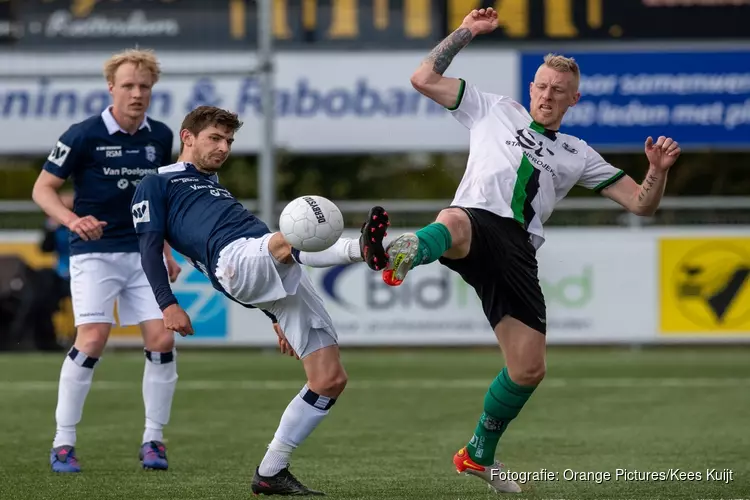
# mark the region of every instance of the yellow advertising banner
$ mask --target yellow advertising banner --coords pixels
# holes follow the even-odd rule
[[[692,334],[701,335],[709,334],[718,336],[735,335],[750,336],[750,238],[689,238],[661,239],[660,244],[660,330],[662,335]]]

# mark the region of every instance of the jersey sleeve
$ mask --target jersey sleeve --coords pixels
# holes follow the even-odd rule
[[[152,232],[157,232],[165,235],[166,227],[167,211],[166,186],[161,177],[157,175],[147,175],[137,186],[132,202],[131,210],[135,229],[137,234]]]
[[[473,85],[466,83],[463,79],[459,79],[460,81],[459,93],[455,104],[451,107],[447,108],[450,112],[461,124],[470,129],[478,122],[487,115],[490,109],[497,103],[503,100],[503,96],[483,92]]]
[[[625,172],[615,167],[606,161],[601,155],[588,145],[585,148],[586,153],[584,169],[577,183],[579,185],[585,188],[598,192],[613,184],[626,175]]]
[[[79,126],[75,125],[71,127],[60,137],[47,158],[42,169],[62,179],[67,179],[81,162],[81,160],[85,153],[85,135]]]

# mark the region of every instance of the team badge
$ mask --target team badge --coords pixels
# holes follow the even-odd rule
[[[152,163],[156,161],[156,149],[153,145],[149,145],[144,148],[145,150],[146,157],[147,161],[152,162]]]

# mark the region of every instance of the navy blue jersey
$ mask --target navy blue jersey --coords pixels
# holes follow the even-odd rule
[[[240,238],[257,238],[271,232],[265,223],[259,219],[234,198],[230,192],[218,183],[216,176],[201,173],[190,163],[179,163],[159,169],[159,175],[149,175],[137,186],[132,206],[132,223],[143,242],[149,233],[155,233],[163,238],[178,252],[188,258],[193,265],[209,278],[216,289],[225,292],[214,275],[220,251],[228,244]],[[155,283],[163,284],[163,280],[150,276],[142,242],[141,250],[144,269],[152,285],[157,301],[163,309],[167,303],[174,303],[171,292],[164,289],[156,289]],[[159,248],[158,239],[152,248]]]
[[[107,222],[100,240],[85,241],[73,232],[71,236],[71,255],[96,252],[139,252],[138,240],[133,225],[130,207],[136,186],[145,175],[156,173],[158,167],[170,163],[173,138],[173,133],[165,124],[147,118],[134,135],[122,131],[108,108],[103,113],[73,125],[61,136],[42,168],[48,172],[64,180],[72,176],[75,194],[73,211],[80,217],[90,215]]]

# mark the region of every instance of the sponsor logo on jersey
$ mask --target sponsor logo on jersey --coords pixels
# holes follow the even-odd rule
[[[554,152],[544,146],[544,145],[541,141],[537,141],[529,135],[527,138],[527,131],[523,129],[518,129],[516,139],[521,147],[527,150],[533,150],[534,154],[539,157],[545,157],[544,151],[551,156],[554,156]]]
[[[97,146],[96,151],[105,151],[105,157],[108,158],[121,157],[123,153],[122,152],[122,146],[117,145],[113,146]]]
[[[572,154],[577,154],[578,152],[578,150],[569,145],[567,142],[564,142],[562,146],[563,148],[564,149]]]
[[[150,222],[149,200],[144,200],[144,201],[137,203],[132,206],[132,213],[134,225],[141,223],[146,223]]]
[[[50,153],[47,159],[52,163],[60,167],[62,167],[68,155],[71,150],[71,148],[62,142],[58,141],[55,146]]]

